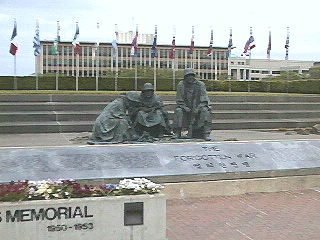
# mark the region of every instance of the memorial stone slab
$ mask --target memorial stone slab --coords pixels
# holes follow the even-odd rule
[[[0,182],[5,182],[29,179],[33,180],[56,179],[100,179],[134,177],[175,176],[186,175],[199,175],[269,171],[304,169],[320,168],[320,141],[280,141],[276,142],[205,142],[171,143],[123,144],[112,145],[76,146],[37,148],[0,148]]]

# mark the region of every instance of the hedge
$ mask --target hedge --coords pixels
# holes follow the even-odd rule
[[[320,94],[320,79],[285,80],[238,81],[234,80],[202,80],[206,85],[208,91],[220,91],[243,92],[261,92],[284,93],[295,93],[316,94]],[[162,91],[170,91],[175,90],[174,88],[182,78],[181,72],[176,75],[175,85],[172,78],[168,78],[166,73],[160,72],[157,76],[157,90]],[[126,91],[135,90],[135,78],[129,74],[122,73],[117,80],[117,91]],[[56,75],[50,75],[48,76],[39,76],[38,81],[38,90],[56,90]],[[17,77],[17,90],[36,90],[36,78],[33,76],[26,76],[24,77]],[[76,90],[76,78],[69,76],[59,76],[58,81],[58,90]],[[97,89],[101,90],[111,91],[115,90],[115,76],[103,76],[98,78],[99,84]],[[78,90],[96,90],[96,77],[78,77]],[[0,76],[0,90],[14,90],[14,77],[10,76]],[[137,82],[137,90],[141,89],[144,83],[149,82],[153,84],[153,73],[144,72],[144,74],[138,75]]]

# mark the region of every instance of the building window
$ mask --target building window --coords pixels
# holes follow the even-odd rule
[[[265,70],[262,70],[262,74],[269,74],[269,71]]]
[[[251,73],[259,73],[261,71],[257,70],[251,70]]]
[[[280,74],[280,71],[272,71],[272,74]]]

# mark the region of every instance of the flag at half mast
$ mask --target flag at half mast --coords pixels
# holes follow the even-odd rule
[[[210,43],[208,51],[208,57],[212,56],[213,52],[213,30],[211,26],[211,34]]]
[[[253,49],[256,45],[254,43],[254,38],[252,34],[252,28],[250,28],[250,36],[245,45],[244,50],[242,55],[244,54],[248,56],[250,53],[251,49]]]
[[[76,54],[80,54],[81,49],[80,48],[80,43],[77,41],[79,36],[79,29],[78,22],[76,22],[76,30],[73,40],[72,45],[73,43],[74,50]]]
[[[60,41],[60,24],[58,20],[57,23],[57,36],[54,40],[53,44],[49,52],[49,55],[56,56],[59,54],[58,49],[58,44]]]
[[[172,44],[170,52],[170,59],[175,59],[175,47],[176,49],[175,40],[175,28],[174,30]]]
[[[193,54],[194,44],[194,26],[192,26],[192,34],[191,43],[189,51],[189,54],[192,55]]]
[[[269,40],[267,50],[267,57],[270,61],[271,44],[271,30],[269,30]]]
[[[230,28],[230,34],[228,46],[227,59],[229,59],[231,52],[231,51],[233,48],[232,33],[232,28]]]
[[[155,31],[153,43],[151,51],[151,57],[153,58],[157,58],[158,56],[156,47],[157,45],[157,26],[155,26]]]
[[[131,53],[130,55],[133,57],[137,57],[138,55],[138,25],[136,25],[136,32],[135,37],[134,37],[132,42]]]
[[[286,50],[285,60],[288,60],[289,58],[289,35],[290,35],[289,31],[289,27],[287,27],[287,37],[285,46]]]
[[[39,27],[39,23],[37,20],[35,34],[33,41],[34,55],[35,56],[39,56],[41,53],[41,47],[40,38]]]
[[[112,42],[112,58],[115,58],[117,54],[118,44],[119,33],[118,32],[118,27],[116,23],[115,26],[115,38]]]
[[[11,42],[10,47],[10,51],[9,51],[13,56],[16,55],[18,49],[18,45],[17,44],[14,40],[17,35],[17,24],[15,19],[14,22],[14,27],[12,35],[10,40]]]

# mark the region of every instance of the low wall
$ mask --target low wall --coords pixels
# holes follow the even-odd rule
[[[165,195],[161,194],[154,195],[145,195],[123,196],[70,199],[30,201],[26,202],[0,203],[0,235],[2,240],[44,240],[42,239],[72,240],[87,239],[98,240],[113,239],[118,240],[139,239],[165,239],[166,229],[166,202]]]

